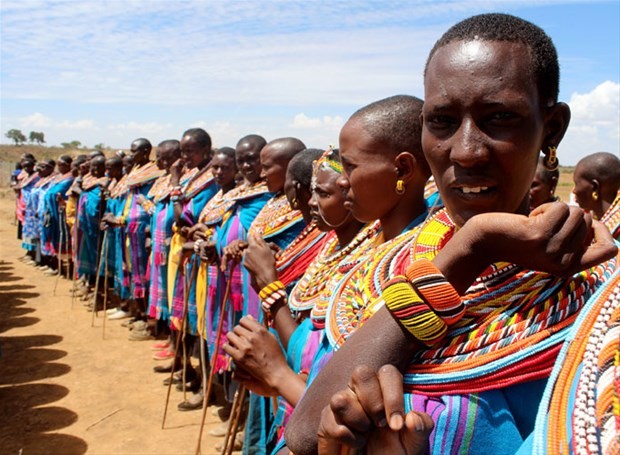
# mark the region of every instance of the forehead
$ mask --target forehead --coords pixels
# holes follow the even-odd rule
[[[278,151],[277,149],[271,146],[267,145],[262,149],[260,153],[260,157],[261,161],[273,161],[277,159]]]
[[[425,77],[425,104],[439,103],[443,100],[447,101],[454,95],[464,102],[471,100],[486,100],[501,103],[505,96],[528,98],[537,94],[536,82],[530,71],[531,61],[529,50],[526,45],[518,42],[475,40],[468,41],[453,41],[438,49],[429,62]]]
[[[315,175],[315,180],[317,185],[323,186],[327,186],[331,184],[336,182],[340,176],[340,174],[332,169],[321,166],[317,171]]]
[[[343,127],[340,133],[339,139],[340,157],[343,162],[363,162],[380,161],[386,158],[388,154],[384,147],[375,140],[366,129],[363,121],[358,118],[352,118]]]

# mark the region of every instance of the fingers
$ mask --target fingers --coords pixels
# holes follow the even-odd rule
[[[349,387],[355,394],[363,410],[377,427],[385,427],[387,423],[382,391],[378,376],[370,367],[363,365],[357,367],[353,370]],[[360,416],[352,414],[353,420],[345,420],[349,423],[354,425],[354,427],[362,431],[367,431],[369,428],[368,422]]]
[[[359,448],[365,446],[365,439],[352,431],[346,426],[339,423],[335,415],[332,410],[332,402],[330,405],[325,407],[322,412],[318,430],[319,450],[319,454],[332,455],[341,455],[342,444]]]
[[[594,266],[612,258],[618,254],[618,249],[611,234],[605,225],[597,221],[593,221],[592,225],[593,239],[592,243],[590,244],[581,258],[580,265],[580,271]]]
[[[239,321],[239,325],[251,331],[255,332],[261,330],[265,330],[262,324],[261,324],[255,319],[252,316],[248,315],[249,316],[245,316]]]
[[[405,413],[404,406],[403,377],[396,367],[392,365],[385,365],[379,369],[377,374],[381,390],[383,400],[385,417],[389,426],[392,430],[398,431],[404,426],[404,417]]]

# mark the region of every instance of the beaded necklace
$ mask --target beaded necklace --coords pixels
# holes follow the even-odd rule
[[[57,174],[51,174],[48,176],[40,179],[34,186],[36,188],[40,188],[47,185],[47,184],[52,182],[57,176]]]
[[[225,215],[231,212],[231,210],[237,202],[255,197],[269,192],[264,181],[259,181],[249,185],[245,182],[226,193],[220,200],[216,200],[217,195],[209,202],[203,211],[200,216],[200,222],[209,225],[217,224],[226,220]]]
[[[148,162],[143,165],[139,166],[134,166],[128,176],[126,183],[127,187],[138,187],[158,178],[164,174],[164,171],[159,169],[155,162]]]
[[[535,426],[533,454],[620,454],[620,372],[620,274],[616,272],[612,280],[598,290],[578,317],[559,355],[541,402]]]
[[[334,349],[338,349],[354,331],[358,329],[376,310],[370,310],[380,296],[383,281],[387,281],[400,267],[402,261],[398,253],[407,250],[406,246],[417,236],[419,230],[416,226],[425,219],[429,211],[424,211],[405,228],[404,232],[387,242],[383,242],[383,235],[377,236],[374,246],[366,251],[366,257],[356,263],[338,285],[330,299],[325,320],[326,335]]]
[[[184,189],[184,200],[190,200],[198,193],[208,186],[215,183],[212,173],[211,168],[203,168],[201,171],[196,168],[196,170],[191,177],[188,182]]]
[[[612,204],[601,219],[601,222],[605,224],[609,229],[613,236],[616,240],[620,240],[620,194],[618,194]]]
[[[290,293],[288,303],[292,311],[300,312],[313,309],[319,298],[323,295],[324,291],[329,290],[328,285],[335,277],[339,263],[357,250],[373,243],[380,230],[380,223],[376,221],[363,227],[349,243],[343,248],[339,248],[339,242],[335,232],[331,230],[323,248]],[[323,314],[327,305],[323,305]]]
[[[158,178],[148,192],[147,197],[157,203],[161,201],[166,198],[169,194],[171,190],[170,182],[171,176],[169,173]]]
[[[302,215],[300,211],[291,209],[285,194],[274,197],[268,201],[255,218],[249,230],[249,235],[258,235],[264,238],[270,237],[284,231],[297,222],[301,221]]]
[[[110,191],[110,197],[115,199],[120,197],[124,195],[128,190],[129,188],[126,183],[129,174],[125,174],[127,175],[122,176],[120,180],[116,181],[116,182],[113,186]]]
[[[617,261],[611,260],[567,279],[555,277],[545,273],[525,270],[508,263],[497,263],[488,268],[464,296],[465,315],[449,329],[446,336],[439,345],[417,351],[405,377],[405,388],[429,395],[468,393],[490,390],[526,381],[548,377],[566,332],[587,300],[615,269]],[[415,259],[422,257],[432,259],[453,234],[456,228],[444,209],[425,224],[411,249]]]
[[[322,247],[323,243],[326,238],[326,233],[317,229],[314,221],[306,225],[298,235],[280,254],[276,261],[276,268],[278,272],[278,278],[287,286],[292,283],[296,282],[314,259]]]

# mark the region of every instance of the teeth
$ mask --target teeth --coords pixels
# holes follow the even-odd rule
[[[483,186],[481,187],[463,187],[461,188],[462,192],[466,194],[473,193],[480,193],[481,191],[485,191],[489,188],[484,186]]]

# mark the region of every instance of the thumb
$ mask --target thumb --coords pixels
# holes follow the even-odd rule
[[[428,414],[414,411],[410,411],[406,416],[405,421],[405,427],[401,431],[401,440],[407,451],[407,455],[416,455],[426,453],[429,442],[429,437],[434,427],[434,423],[432,419]]]
[[[593,233],[593,242],[589,245],[581,259],[581,270],[594,266],[612,258],[618,254],[618,248],[608,228],[602,223],[598,221],[593,221],[592,225]]]

